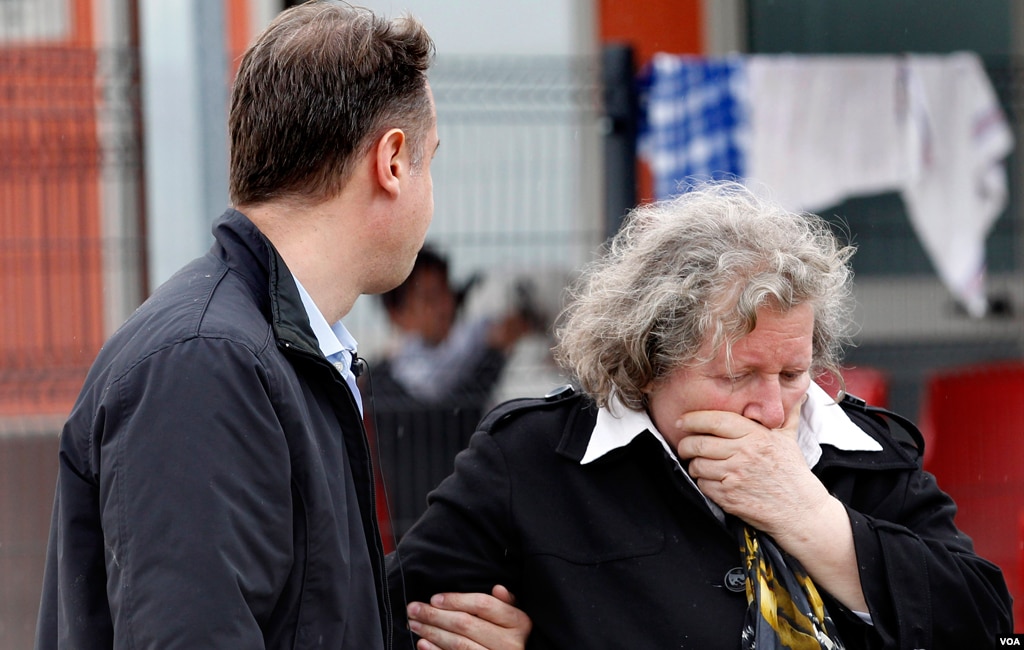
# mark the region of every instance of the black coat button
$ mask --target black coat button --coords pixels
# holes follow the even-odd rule
[[[724,586],[730,591],[738,593],[745,591],[746,577],[746,571],[741,567],[736,567],[729,570],[724,577]]]

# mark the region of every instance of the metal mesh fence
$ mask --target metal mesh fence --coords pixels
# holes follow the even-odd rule
[[[499,58],[439,58],[430,76],[437,109],[441,144],[432,166],[435,189],[435,214],[427,241],[448,256],[453,284],[460,285],[473,275],[482,279],[466,300],[464,319],[500,314],[511,307],[516,297],[514,288],[527,281],[536,295],[531,298],[548,324],[555,316],[564,284],[579,265],[588,260],[603,238],[604,219],[600,188],[602,118],[598,66],[595,58],[535,57]],[[519,342],[507,363],[499,383],[488,398],[449,394],[442,404],[421,403],[387,390],[381,361],[393,335],[378,301],[364,297],[345,321],[360,341],[361,354],[370,360],[370,373],[363,392],[387,490],[394,535],[399,538],[425,509],[427,493],[452,471],[454,457],[465,445],[488,404],[510,397],[543,394],[562,381],[550,360],[548,332],[540,331]]]
[[[0,324],[4,336],[0,345],[0,649],[32,647],[55,481],[57,457],[57,434],[91,362],[112,327],[137,305],[142,295],[141,178],[137,53],[130,47],[95,45],[79,12],[85,3],[0,2],[0,165],[0,295],[4,303]]]
[[[601,141],[604,125],[600,104],[599,70],[596,58],[536,57],[439,57],[430,77],[437,107],[441,145],[432,166],[436,213],[426,239],[449,258],[453,283],[460,284],[475,275],[482,280],[467,301],[467,316],[500,312],[515,298],[509,288],[524,277],[534,282],[546,314],[553,318],[566,279],[589,258],[603,239],[603,209],[601,199]],[[536,336],[520,346],[499,391],[502,395],[536,393],[554,380],[545,356],[548,341]],[[345,321],[359,340],[361,354],[372,360],[387,348],[392,334],[378,300],[364,296]]]

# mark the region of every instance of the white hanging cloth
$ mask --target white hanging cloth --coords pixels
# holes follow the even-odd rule
[[[659,199],[693,175],[740,174],[752,187],[765,189],[790,210],[820,211],[850,198],[898,190],[903,198],[913,227],[941,280],[973,316],[985,314],[984,243],[994,221],[1006,206],[1008,193],[1004,159],[1013,148],[1013,137],[979,57],[972,52],[947,55],[873,56],[754,55],[728,58],[729,80],[694,73],[710,66],[690,56],[673,63],[662,55],[644,72],[646,122],[640,136],[640,155],[652,165],[658,180]],[[708,147],[708,125],[714,125],[716,142],[729,142],[730,157],[695,156]],[[706,97],[715,97],[714,104],[729,107],[728,121],[709,115]]]

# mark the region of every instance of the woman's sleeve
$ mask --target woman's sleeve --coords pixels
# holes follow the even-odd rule
[[[389,557],[389,578],[392,594],[403,602],[396,602],[396,627],[405,627],[404,606],[411,601],[427,602],[433,594],[443,592],[490,592],[494,585],[503,584],[516,594],[520,547],[510,519],[510,486],[505,458],[490,433],[478,432],[472,437],[469,447],[456,457],[454,472],[429,494],[427,511],[402,538],[395,553]]]
[[[998,636],[1012,633],[1011,602],[1001,571],[995,565],[977,555],[969,538],[955,527],[954,520],[956,507],[951,498],[940,490],[931,474],[920,470],[911,470],[895,485],[895,489],[878,502],[878,508],[869,513],[849,508],[862,584],[870,610],[874,630],[887,648],[949,648],[988,647]]]

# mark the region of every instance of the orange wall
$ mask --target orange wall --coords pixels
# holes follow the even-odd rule
[[[698,54],[704,52],[702,0],[598,0],[599,22],[599,38],[601,43],[626,43],[633,46],[637,69],[650,60],[655,52],[668,52],[676,54]],[[639,163],[637,197],[642,202],[650,200],[654,196],[652,176],[644,164]]]
[[[600,42],[627,42],[633,44],[638,65],[645,63],[656,52],[687,53],[699,53],[703,52],[702,0],[598,0]]]
[[[58,42],[0,44],[0,175],[0,285],[5,308],[0,313],[0,415],[28,415],[68,412],[90,362],[103,342],[102,246],[99,209],[100,151],[97,133],[96,55],[92,40],[92,0],[68,0],[70,29],[66,40]]]
[[[98,83],[93,23],[94,0],[66,0],[69,30],[66,38],[59,41],[0,43],[0,182],[0,296],[5,304],[0,316],[0,417],[68,413],[88,368],[107,335],[103,323],[104,305],[103,246],[100,214],[101,150],[98,135],[97,98],[103,95]],[[250,0],[224,0],[230,77],[234,77],[241,55],[252,36]]]
[[[237,72],[241,58],[253,38],[251,23],[252,22],[250,0],[225,0],[225,19],[227,27],[227,53],[229,65],[228,79],[233,80]]]

